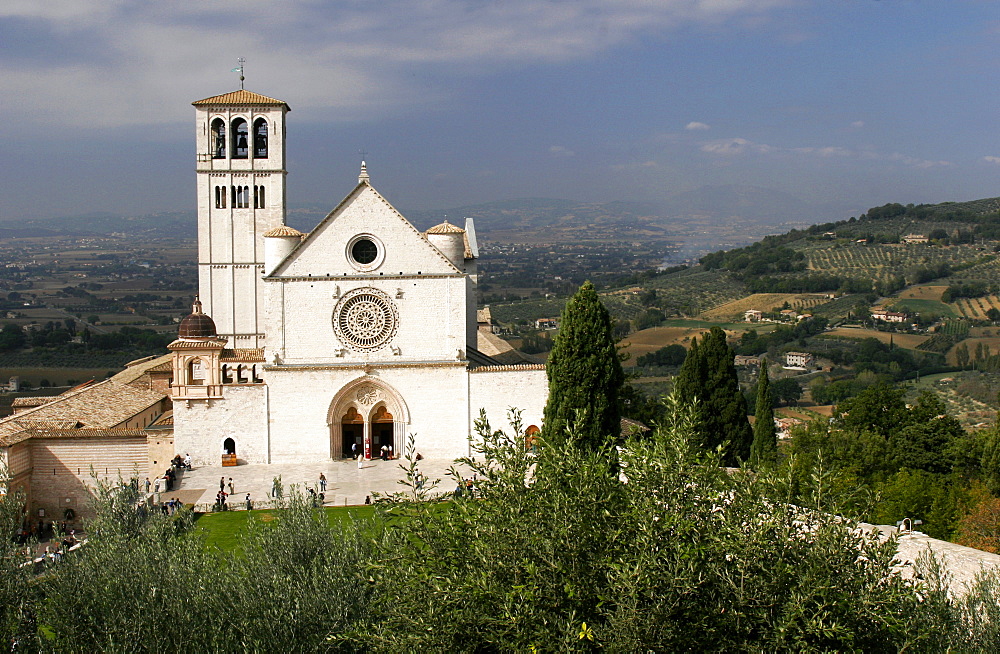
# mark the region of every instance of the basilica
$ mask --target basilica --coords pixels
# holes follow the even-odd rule
[[[548,392],[544,366],[527,361],[493,335],[476,306],[478,244],[472,220],[458,226],[445,221],[421,233],[374,188],[363,161],[356,184],[307,235],[285,224],[285,122],[290,108],[285,102],[244,90],[196,101],[199,298],[171,346],[174,450],[190,454],[198,465],[219,465],[221,455],[240,463],[283,463],[343,458],[356,451],[372,457],[385,446],[398,453],[411,435],[422,456],[453,458],[468,454],[476,418],[484,408],[494,428],[507,429],[508,408],[518,408],[529,433],[539,429]]]
[[[242,90],[196,101],[199,296],[166,354],[129,362],[125,370],[102,382],[87,382],[55,396],[17,398],[13,415],[0,419],[0,490],[23,495],[27,513],[40,520],[69,520],[88,511],[93,482],[160,476],[176,454],[190,455],[196,466],[334,461],[357,453],[371,458],[390,448],[399,455],[412,436],[416,451],[426,457],[452,459],[469,454],[477,418],[484,409],[493,429],[509,430],[508,410],[519,408],[526,440],[540,428],[548,388],[544,366],[516,351],[492,332],[489,308],[476,309],[478,244],[472,220],[460,226],[445,221],[421,233],[373,187],[363,161],[355,185],[307,235],[285,224],[285,119],[290,109],[285,102]]]

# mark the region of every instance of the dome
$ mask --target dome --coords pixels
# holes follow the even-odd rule
[[[269,238],[278,237],[296,237],[300,238],[305,234],[287,225],[280,225],[269,230],[262,235]]]
[[[196,339],[201,338],[211,338],[217,335],[216,325],[210,316],[202,312],[202,305],[200,301],[196,299],[193,306],[192,313],[183,319],[179,325],[178,336],[180,338]]]
[[[447,234],[464,234],[465,230],[457,226],[452,224],[445,220],[444,222],[428,229],[425,234],[434,234],[438,235]]]

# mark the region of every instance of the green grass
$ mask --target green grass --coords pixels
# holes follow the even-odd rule
[[[945,317],[955,317],[956,315],[952,308],[945,304],[936,300],[914,299],[900,299],[892,302],[893,307],[901,307],[910,312],[915,312],[923,314],[936,314]]]
[[[224,552],[232,552],[239,551],[243,534],[251,520],[256,523],[264,524],[280,519],[281,510],[270,509],[248,511],[230,511],[201,514],[195,514],[195,529],[204,537],[206,547],[215,548]],[[374,515],[374,506],[324,507],[330,525],[340,524],[350,521],[370,521]]]

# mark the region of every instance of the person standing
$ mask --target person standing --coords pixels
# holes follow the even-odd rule
[[[358,469],[362,469],[363,465],[363,454],[358,454],[357,459],[357,465]]]
[[[393,448],[392,444],[388,444],[388,456],[390,460],[394,459],[394,455]]]
[[[229,495],[231,495],[235,494],[234,486],[234,482],[231,476],[228,481],[229,491]]]
[[[324,473],[321,472],[319,476],[319,483],[320,491],[325,493],[327,489],[327,480]]]
[[[356,457],[357,453],[357,443],[353,442],[351,445],[352,458]]]
[[[147,494],[148,494],[150,490],[151,483],[148,477],[146,477],[144,482],[146,495]]]
[[[250,494],[249,491],[246,495],[245,502],[247,512],[248,511],[252,510],[252,503]]]
[[[220,492],[224,492],[226,487],[226,479],[223,475],[220,479]]]

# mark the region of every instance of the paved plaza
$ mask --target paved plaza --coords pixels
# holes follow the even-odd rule
[[[233,479],[234,493],[229,503],[241,509],[248,491],[255,505],[269,501],[274,477],[279,476],[287,494],[290,485],[296,485],[303,493],[307,487],[319,491],[319,476],[322,472],[328,481],[325,496],[326,505],[356,505],[364,503],[366,497],[376,492],[384,494],[406,490],[398,482],[406,477],[399,464],[407,464],[404,460],[368,460],[359,469],[356,460],[344,460],[294,464],[249,464],[227,467],[217,466],[197,467],[178,476],[179,486],[170,492],[160,492],[160,500],[165,501],[175,497],[186,504],[195,504],[200,511],[215,503],[221,478],[225,476],[227,494],[229,477]],[[419,471],[430,480],[442,479],[438,491],[450,491],[456,486],[447,474],[454,461],[445,459],[425,459],[419,462]]]

